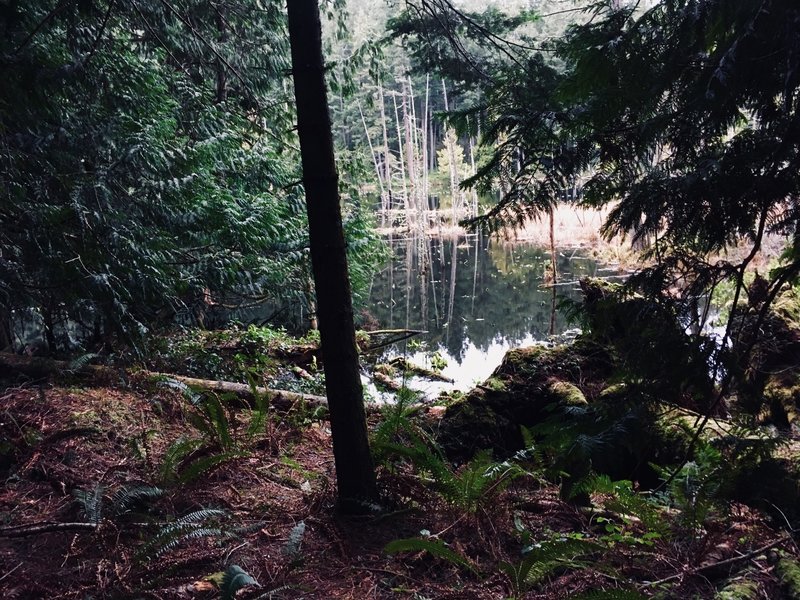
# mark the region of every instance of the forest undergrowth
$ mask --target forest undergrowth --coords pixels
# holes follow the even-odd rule
[[[0,498],[0,583],[7,598],[659,598],[799,598],[795,515],[735,497],[732,472],[768,464],[731,444],[702,441],[690,462],[666,485],[634,483],[576,467],[576,454],[548,427],[521,428],[522,447],[512,452],[482,450],[457,459],[447,441],[448,420],[466,399],[461,395],[426,404],[403,388],[396,403],[367,409],[383,502],[365,517],[337,517],[330,433],[324,410],[298,402],[289,410],[279,410],[257,394],[249,400],[195,389],[173,380],[154,381],[134,374],[118,381],[94,381],[67,374],[54,382],[5,380],[2,402],[0,464],[5,482]],[[290,343],[290,337],[252,330],[218,334],[185,333],[163,347],[160,366],[202,364],[219,370],[196,372],[220,377],[292,370],[300,359],[312,371],[314,339]],[[522,386],[537,382],[530,365],[543,369],[555,392],[572,394],[572,411],[586,406],[576,396],[601,387],[602,361],[594,356],[594,372],[582,363],[585,385],[554,384],[556,363],[572,370],[568,351],[555,349],[553,356],[540,352],[512,351],[493,377],[473,393],[518,396]],[[797,461],[795,443],[766,442],[763,446]],[[729,440],[747,443],[748,438],[728,429]],[[653,466],[665,480],[670,472],[666,464]],[[247,346],[271,349],[246,356]]]

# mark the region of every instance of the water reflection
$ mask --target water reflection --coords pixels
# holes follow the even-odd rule
[[[389,351],[395,354],[407,353],[412,361],[423,364],[432,352],[438,352],[449,363],[442,373],[456,381],[455,388],[465,389],[489,376],[507,349],[547,339],[548,335],[562,333],[568,326],[563,316],[555,310],[555,288],[546,285],[552,282],[549,251],[528,245],[506,243],[477,234],[453,239],[390,239],[396,258],[374,281],[370,296],[370,311],[383,327],[427,330],[428,334],[417,337],[426,344],[426,352],[410,351],[407,342]],[[572,250],[558,251],[558,296],[577,298],[576,286],[568,284],[584,276],[596,276],[598,271],[597,262]],[[442,388],[442,384],[425,383],[426,392],[434,392]]]

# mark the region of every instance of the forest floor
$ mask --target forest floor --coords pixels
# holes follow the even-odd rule
[[[222,402],[223,412],[215,417],[184,389],[132,379],[125,382],[5,383],[0,388],[0,467],[5,484],[0,492],[0,583],[3,598],[268,598],[404,598],[408,599],[575,598],[601,590],[618,591],[620,597],[711,598],[733,572],[746,579],[758,598],[782,598],[773,552],[797,556],[797,547],[776,523],[744,505],[731,505],[724,514],[710,514],[689,528],[678,518],[667,521],[667,530],[657,535],[636,517],[614,517],[603,507],[608,497],[594,496],[595,511],[561,501],[557,488],[533,473],[482,491],[468,506],[447,501],[430,478],[401,463],[379,464],[379,483],[386,500],[381,512],[364,518],[335,515],[335,482],[329,424],[301,406],[286,413],[258,413]],[[434,547],[429,551],[386,553],[389,542],[421,536]],[[259,583],[225,596],[250,579],[241,575],[233,589],[221,584],[221,573],[235,564]],[[567,544],[585,545],[585,549],[554,553],[526,566],[520,551],[527,545],[530,556]],[[426,406],[417,416],[433,428],[441,410]],[[373,407],[369,419],[373,431],[386,416]]]

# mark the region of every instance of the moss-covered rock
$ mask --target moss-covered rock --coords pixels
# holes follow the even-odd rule
[[[757,583],[738,577],[724,583],[714,597],[714,600],[756,600],[759,596],[759,588]]]
[[[510,350],[492,376],[464,397],[449,406],[440,424],[439,441],[451,460],[462,462],[470,459],[478,450],[492,449],[497,456],[507,456],[522,448],[524,443],[520,427],[533,427],[551,416],[553,407],[587,405],[588,399],[598,395],[611,371],[612,365],[610,357],[603,347],[590,341],[580,339],[571,345],[551,347],[541,345]]]
[[[573,384],[563,381],[554,381],[547,386],[548,393],[552,395],[553,401],[562,406],[584,406],[588,405],[587,399],[579,388]]]

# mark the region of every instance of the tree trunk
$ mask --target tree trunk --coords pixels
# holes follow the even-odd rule
[[[549,335],[555,335],[556,313],[556,286],[558,282],[557,259],[555,242],[554,223],[554,215],[555,207],[550,207],[549,214],[549,236],[551,260],[552,293],[551,300],[551,308],[549,330]]]
[[[383,140],[384,168],[384,176],[388,190],[388,194],[385,200],[382,204],[382,215],[381,217],[382,225],[386,225],[386,214],[391,215],[394,201],[393,194],[392,175],[390,161],[391,156],[389,147],[386,121],[385,102],[383,89],[380,83],[378,90],[380,101],[380,106]],[[390,215],[389,222],[391,228],[394,224]]]
[[[331,124],[324,77],[319,8],[316,0],[287,0],[289,29],[302,165],[308,217],[312,264],[316,287],[318,315],[337,478],[339,509],[348,512],[366,512],[378,499],[376,479],[369,446],[354,326],[351,293],[338,191],[338,176],[335,165]]]
[[[450,165],[451,214],[452,226],[457,227],[459,219],[458,219],[461,208],[460,192],[459,188],[460,178],[457,171],[455,147],[457,143],[456,135],[452,128],[447,126],[445,136],[445,143]],[[442,84],[445,112],[450,112],[445,82],[443,78]]]
[[[10,309],[6,309],[0,305],[0,351],[13,351],[14,347],[13,341],[11,317],[11,313]]]
[[[406,221],[406,225],[408,225],[408,216],[410,211],[409,206],[409,199],[404,152],[403,147],[403,137],[396,97],[396,93],[392,93],[392,97],[393,101],[398,142],[398,154],[400,166],[403,190],[403,205]]]

